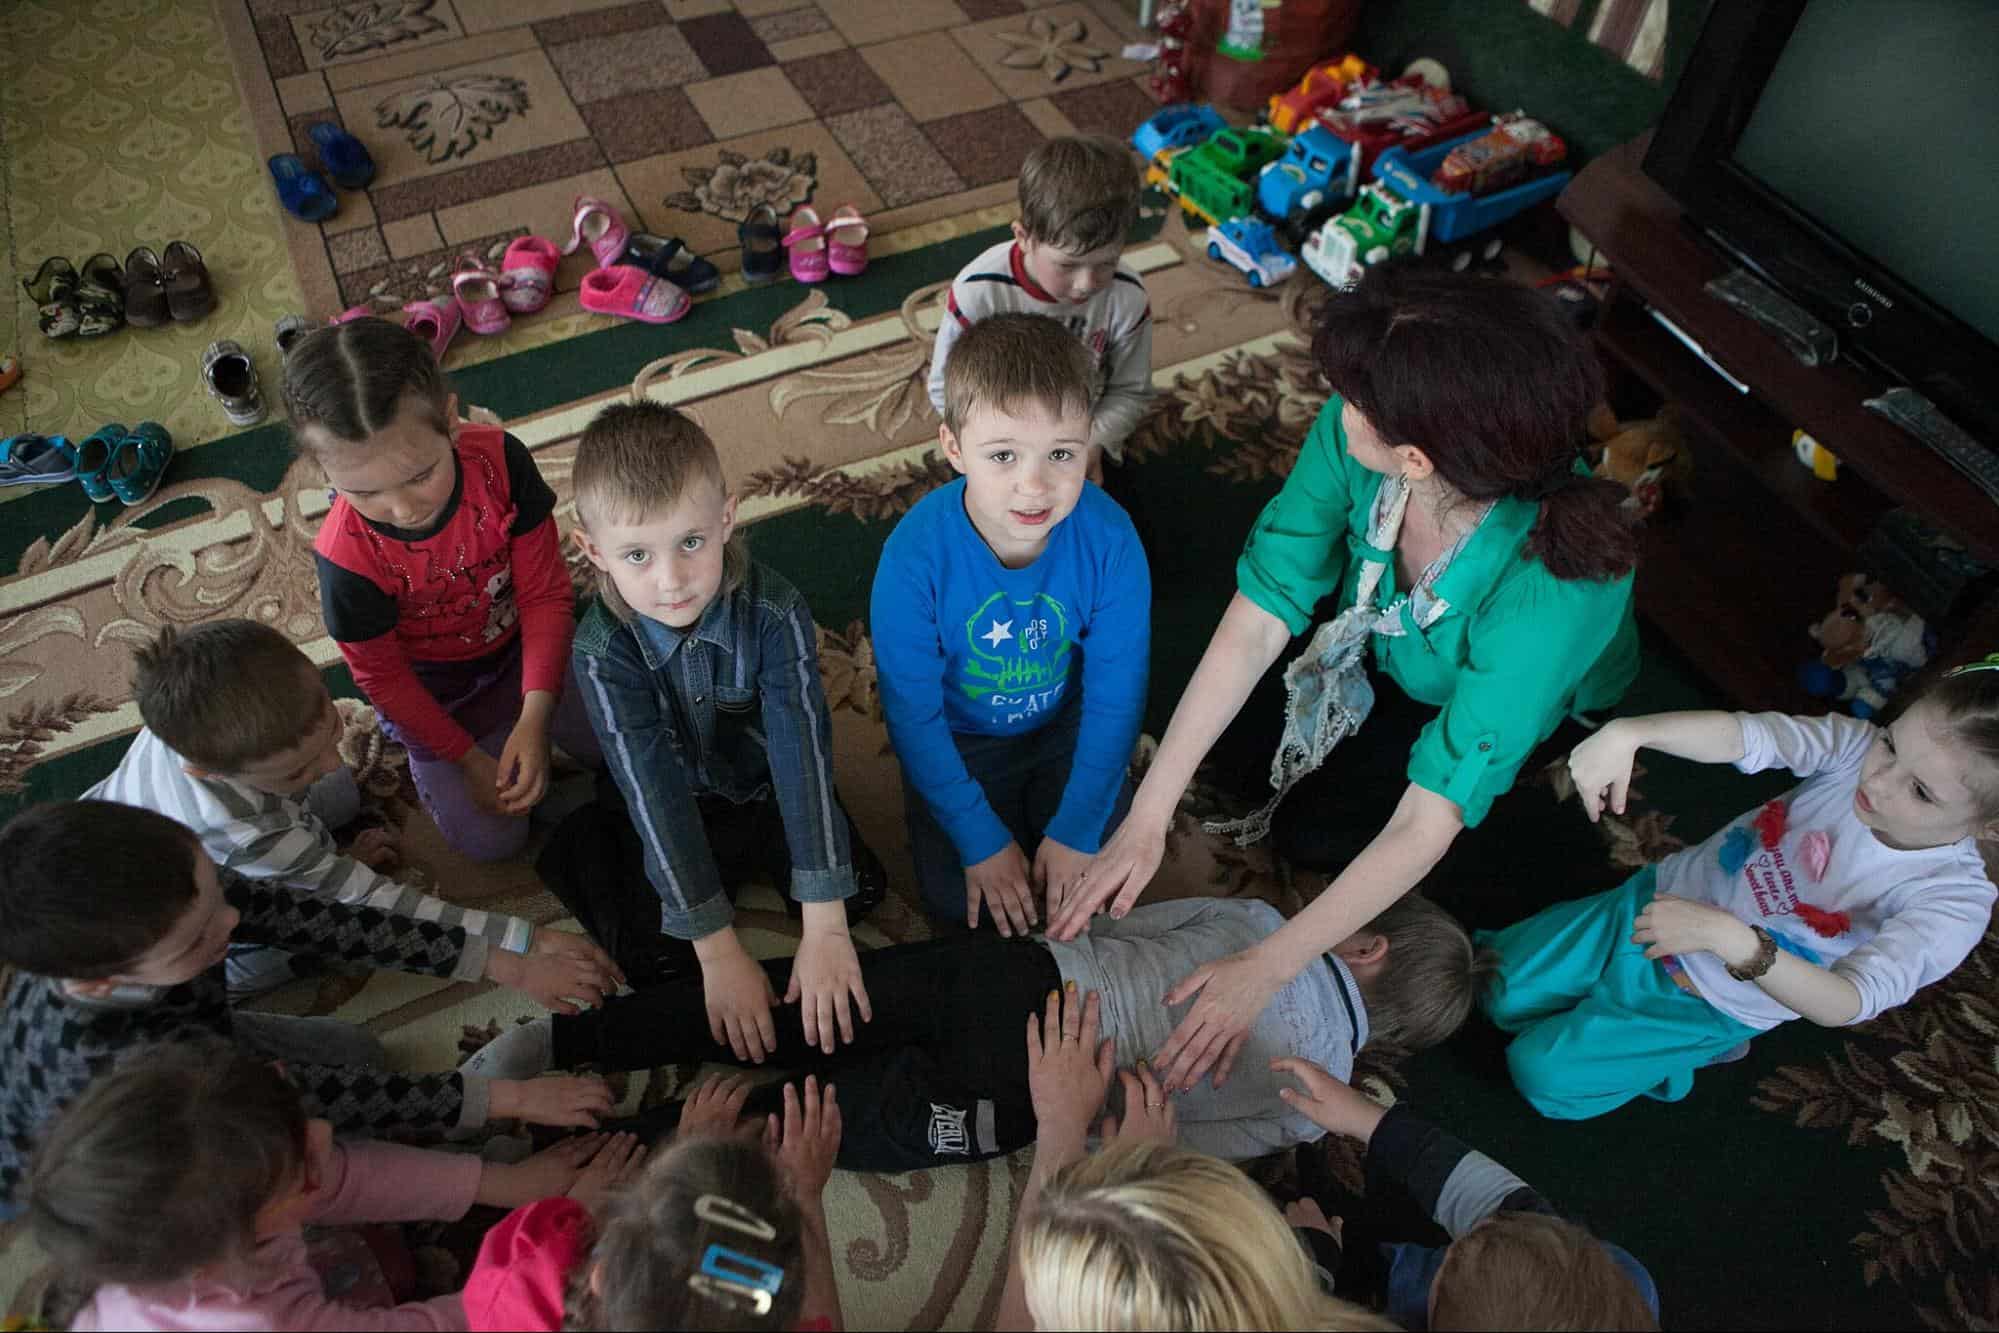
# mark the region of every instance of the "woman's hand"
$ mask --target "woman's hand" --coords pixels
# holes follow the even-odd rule
[[[1067,900],[1094,858],[1090,854],[1079,852],[1051,837],[1044,836],[1037,850],[1033,868],[1034,882],[1042,888],[1048,916],[1052,920],[1063,902]]]
[[[1114,1069],[1114,1043],[1106,1038],[1099,1043],[1100,995],[1094,991],[1080,997],[1073,982],[1048,994],[1045,1016],[1028,1015],[1026,1028],[1030,1094],[1037,1121],[1037,1135],[1068,1143],[1079,1149],[1088,1135],[1091,1120],[1103,1106]]]
[[[1177,1113],[1174,1104],[1145,1062],[1141,1061],[1136,1070],[1121,1070],[1118,1075],[1123,1095],[1124,1116],[1122,1121],[1107,1115],[1099,1126],[1099,1137],[1106,1143],[1156,1142],[1170,1145],[1177,1140]]]
[[[700,1137],[726,1137],[739,1129],[742,1109],[751,1090],[747,1076],[737,1074],[708,1080],[697,1087],[685,1100],[675,1134],[675,1142],[683,1142]]]
[[[803,903],[804,928],[783,1003],[799,1004],[805,1042],[831,1056],[841,1041],[851,1045],[856,1038],[852,1012],[857,1010],[863,1023],[872,1021],[872,1010],[846,920],[845,902]]]
[[[1596,823],[1606,808],[1619,815],[1625,812],[1638,744],[1630,729],[1615,719],[1604,724],[1571,751],[1568,761],[1570,775],[1589,820]]]
[[[1205,965],[1181,981],[1163,998],[1169,1008],[1199,996],[1151,1062],[1168,1090],[1190,1090],[1212,1069],[1214,1087],[1224,1086],[1247,1035],[1279,989],[1288,981],[1253,948]]]
[[[1010,840],[1000,851],[965,869],[967,896],[967,927],[976,930],[982,903],[1002,936],[1026,935],[1038,919],[1029,882],[1030,867],[1018,843]]]
[[[1725,963],[1741,967],[1754,960],[1761,945],[1750,926],[1725,910],[1666,893],[1655,893],[1654,899],[1641,910],[1636,919],[1631,942],[1645,946],[1644,957],[1654,960],[1670,955],[1704,951],[1713,953]]]
[[[749,956],[731,929],[726,928],[695,943],[702,970],[705,1003],[712,1039],[729,1047],[737,1060],[761,1064],[777,1046],[776,1030],[771,1011],[776,998],[765,970]]]
[[[1106,908],[1115,919],[1126,915],[1155,875],[1165,853],[1166,826],[1145,821],[1134,813],[1125,820],[1083,871],[1076,876],[1071,891],[1064,896],[1059,911],[1051,897],[1049,938],[1068,941],[1087,931],[1092,915]]]
[[[1270,1067],[1275,1072],[1291,1074],[1302,1085],[1302,1089],[1280,1088],[1279,1095],[1286,1103],[1329,1132],[1368,1143],[1387,1110],[1358,1090],[1339,1080],[1316,1064],[1298,1057],[1282,1057],[1272,1060]]]

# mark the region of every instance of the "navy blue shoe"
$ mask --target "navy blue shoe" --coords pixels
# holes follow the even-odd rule
[[[322,164],[336,185],[343,189],[361,190],[371,183],[376,171],[376,166],[367,148],[358,139],[337,124],[321,121],[309,126],[308,133],[318,152]]]
[[[272,156],[268,164],[282,204],[287,211],[302,220],[317,223],[330,217],[337,211],[338,200],[331,186],[324,177],[310,169],[297,154],[285,153]]]

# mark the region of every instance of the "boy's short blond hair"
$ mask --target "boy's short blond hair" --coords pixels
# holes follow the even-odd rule
[[[144,724],[183,759],[211,773],[229,775],[298,746],[320,720],[326,694],[310,659],[277,629],[242,618],[168,628],[134,653],[133,694]]]
[[[1418,893],[1411,892],[1385,909],[1356,933],[1385,935],[1390,945],[1386,965],[1363,988],[1370,1033],[1369,1044],[1393,1045],[1406,1050],[1426,1049],[1451,1037],[1469,1017],[1479,995],[1497,972],[1497,954],[1477,946],[1460,921]]]
[[[1020,222],[1029,239],[1076,256],[1124,241],[1136,220],[1142,183],[1135,157],[1121,141],[1104,136],[1073,136],[1048,140],[1033,150],[1023,162],[1018,181]]]
[[[685,414],[666,404],[645,401],[612,404],[592,419],[580,439],[573,466],[574,498],[582,525],[594,533],[602,523],[638,524],[660,515],[678,503],[690,487],[708,483],[726,495],[728,489],[718,450],[706,432]],[[738,529],[725,546],[723,579],[718,596],[733,592],[747,572],[748,556]],[[608,576],[600,572],[597,581],[600,598],[620,620],[630,620],[633,614]]]
[[[944,373],[944,423],[956,437],[974,410],[984,405],[1008,413],[1021,404],[1034,403],[1059,411],[1076,405],[1089,412],[1092,368],[1088,351],[1079,340],[1055,320],[1042,315],[1003,312],[972,324],[951,346]]]
[[[1499,1212],[1481,1222],[1451,1243],[1432,1284],[1429,1327],[1436,1330],[1656,1330],[1659,1323],[1632,1278],[1598,1239],[1574,1222],[1540,1213]]]

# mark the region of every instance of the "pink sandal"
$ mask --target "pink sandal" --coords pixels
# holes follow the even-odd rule
[[[329,318],[327,324],[332,325],[342,324],[358,319],[372,316],[374,312],[373,305],[364,303],[349,308]]]
[[[434,359],[441,365],[446,351],[458,332],[461,324],[460,309],[455,299],[443,299],[426,297],[406,304],[403,308],[405,329],[429,342]]]
[[[575,200],[572,239],[562,250],[563,254],[573,253],[587,240],[599,268],[612,266],[623,253],[630,239],[630,228],[612,205],[592,197],[580,196]]]
[[[462,258],[452,278],[453,296],[465,324],[476,333],[490,335],[504,332],[511,327],[511,314],[503,299],[504,279],[476,257],[468,256]]]
[[[825,281],[829,272],[829,262],[826,247],[826,229],[813,208],[803,205],[792,214],[789,232],[783,237],[782,242],[788,254],[789,269],[793,277],[802,283],[813,284]]]
[[[536,313],[547,305],[553,294],[555,276],[561,253],[551,240],[539,236],[531,235],[514,240],[506,249],[501,265],[501,298],[509,311],[521,314]]]
[[[828,262],[833,273],[852,277],[862,273],[868,265],[867,245],[869,225],[852,204],[841,206],[826,224]]]
[[[683,317],[691,307],[691,299],[686,291],[673,282],[654,276],[642,269],[622,265],[590,271],[584,278],[578,296],[585,310],[658,324],[671,323]]]

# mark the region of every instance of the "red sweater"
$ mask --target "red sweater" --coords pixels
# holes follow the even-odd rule
[[[443,513],[424,531],[403,530],[364,519],[343,496],[336,499],[315,540],[323,616],[357,683],[381,713],[414,741],[446,759],[456,760],[474,745],[474,738],[454,721],[413,672],[415,662],[473,662],[498,654],[522,638],[522,690],[561,692],[574,625],[574,593],[561,555],[552,511],[556,500],[524,445],[497,427],[461,423],[454,441],[457,482]]]

